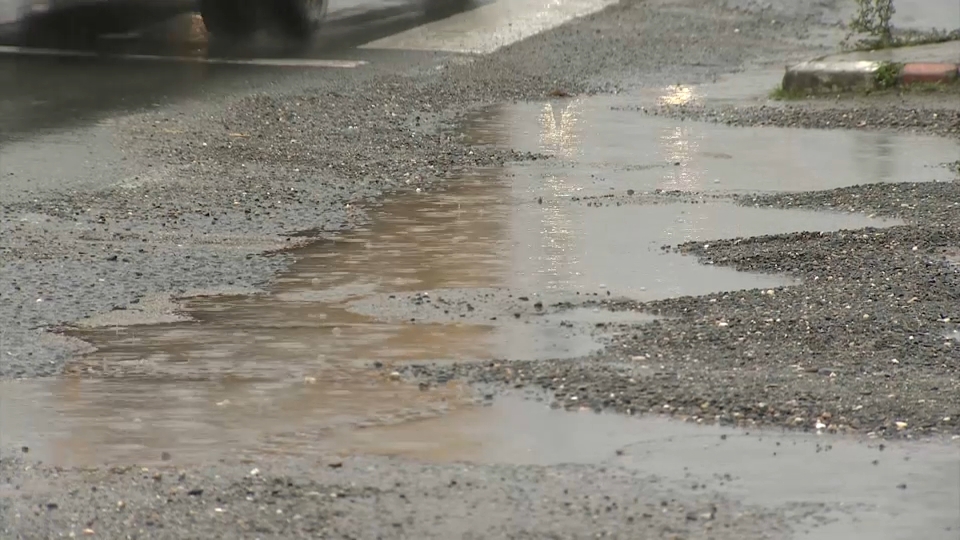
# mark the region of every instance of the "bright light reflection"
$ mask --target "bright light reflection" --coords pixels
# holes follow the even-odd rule
[[[570,219],[564,206],[546,202],[541,209],[541,239],[540,273],[553,277],[547,289],[555,289],[571,285],[574,277],[579,274],[571,268],[579,262],[571,245],[576,239],[570,228]],[[540,128],[540,146],[542,150],[562,158],[572,159],[580,153],[581,140],[579,126],[580,100],[566,100],[545,103],[539,116]],[[567,198],[579,191],[581,187],[570,183],[565,176],[551,174],[544,177],[544,181],[550,190],[559,198]]]
[[[541,129],[540,140],[540,145],[543,150],[565,158],[573,158],[579,151],[580,141],[578,125],[580,110],[580,100],[573,100],[561,102],[545,102],[540,118]]]
[[[697,166],[696,159],[700,147],[698,139],[692,132],[695,128],[690,125],[679,125],[671,128],[664,128],[659,139],[660,152],[664,161],[675,165],[667,169],[660,187],[665,190],[676,190],[688,192],[701,191],[704,186],[704,172]],[[681,243],[695,237],[697,231],[707,229],[706,215],[701,212],[702,205],[692,204],[677,222],[665,225],[672,243]],[[697,98],[690,87],[675,85],[666,88],[664,93],[658,100],[661,104],[679,105],[695,101]]]
[[[670,128],[664,128],[659,139],[661,154],[664,160],[669,163],[678,164],[667,170],[660,187],[665,190],[671,190],[694,191],[702,189],[703,172],[695,166],[694,159],[699,150],[699,145],[696,138],[690,136],[690,128],[686,126],[678,126]]]
[[[699,96],[697,95],[692,87],[683,85],[672,85],[664,88],[664,92],[658,99],[658,105],[672,105],[677,106],[701,101]]]

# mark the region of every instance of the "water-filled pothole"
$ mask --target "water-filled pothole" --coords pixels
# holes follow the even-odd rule
[[[445,191],[408,193],[374,210],[369,227],[320,241],[296,252],[298,259],[265,295],[203,297],[185,303],[192,320],[152,326],[123,326],[122,311],[114,326],[78,332],[99,349],[70,368],[81,377],[64,380],[3,383],[0,389],[0,423],[6,444],[22,442],[53,461],[72,463],[94,461],[153,461],[165,451],[181,461],[239,452],[320,451],[330,442],[303,445],[318,434],[407,420],[472,406],[471,393],[461,387],[421,387],[396,379],[388,366],[392,362],[575,358],[599,348],[598,334],[616,332],[618,325],[642,324],[651,317],[557,308],[600,296],[644,300],[754,288],[772,288],[794,283],[783,276],[751,274],[699,264],[696,259],[660,249],[666,244],[798,231],[851,229],[897,223],[851,214],[748,208],[721,201],[680,202],[675,199],[596,206],[570,200],[585,185],[576,183],[582,175],[555,182],[510,176],[514,168],[478,170],[450,183]],[[293,442],[279,433],[307,434]],[[372,369],[373,362],[387,363],[387,369]]]

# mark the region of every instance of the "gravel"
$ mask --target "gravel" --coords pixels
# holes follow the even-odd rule
[[[749,106],[735,105],[689,105],[631,108],[655,116],[710,122],[739,127],[751,127],[768,126],[813,129],[831,129],[878,130],[927,134],[954,137],[960,134],[960,110],[951,102],[955,101],[956,93],[945,93],[941,95],[912,95],[908,93],[902,96],[886,95],[870,97],[848,97],[831,100],[812,100],[808,102],[791,102]]]
[[[53,471],[32,469],[21,475],[14,491],[22,493],[0,526],[5,538],[29,538],[33,535],[122,538],[181,538],[184,530],[192,537],[252,539],[325,538],[594,538],[651,535],[700,540],[723,534],[730,538],[767,539],[791,530],[786,518],[803,516],[817,509],[799,507],[778,513],[743,505],[651,475],[643,475],[619,469],[572,465],[548,467],[480,465],[442,466],[421,465],[374,458],[355,458],[344,461],[332,459],[317,462],[287,461],[231,467],[212,465],[198,471],[166,468],[113,467],[65,477]],[[27,466],[19,458],[6,459],[0,477],[17,467]],[[557,510],[580,516],[579,520],[556,519]],[[603,492],[585,489],[590,485],[603,485]],[[85,487],[75,491],[78,475]]]

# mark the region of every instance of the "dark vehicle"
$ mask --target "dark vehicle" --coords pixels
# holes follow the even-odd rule
[[[259,29],[263,21],[269,21],[275,24],[284,35],[299,39],[306,39],[312,36],[320,27],[326,15],[328,7],[328,0],[200,0],[200,12],[207,30],[213,35],[235,38],[241,38],[254,32]]]
[[[241,38],[259,29],[261,25],[271,23],[285,35],[297,39],[308,39],[319,29],[327,13],[329,0],[199,0],[199,9],[207,30],[212,34],[225,37]],[[424,11],[428,18],[442,17],[466,8],[470,0],[423,0]]]
[[[327,14],[329,0],[0,0],[1,12],[17,12],[20,19],[51,19],[70,23],[60,26],[60,32],[90,36],[97,34],[126,31],[146,11],[157,14],[198,9],[208,32],[218,38],[241,40],[264,28],[277,30],[285,36],[298,40],[308,40],[319,30]],[[431,18],[441,17],[465,8],[470,0],[421,0],[426,15]]]

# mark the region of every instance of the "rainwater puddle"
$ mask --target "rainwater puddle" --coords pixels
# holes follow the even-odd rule
[[[354,431],[342,441],[350,451],[394,455],[429,461],[550,465],[573,463],[603,464],[628,467],[703,489],[727,493],[747,503],[773,507],[797,504],[825,505],[838,521],[813,529],[799,538],[826,540],[911,540],[917,538],[954,539],[960,527],[960,461],[957,443],[885,443],[882,450],[878,441],[867,443],[847,438],[766,431],[747,431],[647,417],[640,418],[586,411],[572,412],[550,408],[547,404],[509,395],[497,398],[491,406],[460,411],[438,418],[389,427]]]
[[[30,445],[33,455],[54,463],[154,462],[167,452],[176,463],[244,453],[312,453],[340,447],[339,441],[360,426],[391,425],[473,407],[473,392],[455,385],[421,388],[392,376],[393,363],[578,357],[598,350],[602,333],[616,333],[620,326],[649,322],[650,314],[613,314],[581,309],[558,311],[555,304],[609,296],[644,300],[794,284],[784,276],[742,273],[698,263],[697,259],[662,250],[662,245],[769,234],[888,226],[896,223],[853,214],[747,208],[719,200],[692,202],[637,200],[623,204],[591,205],[576,197],[598,181],[585,174],[593,165],[570,163],[571,176],[545,178],[517,175],[522,165],[477,170],[435,192],[407,193],[372,211],[370,226],[319,241],[294,253],[297,259],[265,295],[194,298],[184,305],[194,320],[149,326],[113,326],[73,332],[96,346],[98,351],[69,366],[67,379],[0,382],[0,424],[5,444]],[[615,167],[630,168],[623,154],[607,155]]]
[[[332,368],[315,372],[321,382],[282,380],[257,380],[222,378],[218,380],[164,378],[160,376],[102,380],[72,377],[55,380],[0,381],[0,422],[4,445],[29,446],[31,457],[52,464],[68,466],[126,463],[153,465],[169,459],[176,463],[199,463],[206,459],[251,454],[283,454],[291,451],[285,439],[268,437],[272,433],[295,433],[321,439],[329,430],[341,427],[391,423],[440,414],[468,402],[469,393],[455,384],[425,392],[413,385],[389,380],[384,374]]]
[[[806,130],[768,127],[745,128],[648,116],[638,111],[612,109],[639,106],[643,100],[620,97],[589,97],[495,106],[482,111],[466,121],[469,142],[548,154],[563,160],[559,163],[539,162],[516,168],[516,173],[540,179],[553,176],[557,181],[583,186],[592,195],[631,189],[639,191],[676,190],[691,192],[785,192],[824,190],[855,185],[888,182],[953,181],[955,174],[939,164],[955,160],[960,153],[959,141],[942,138],[840,130]],[[697,99],[695,88],[678,86],[669,88],[659,100],[677,104]]]

